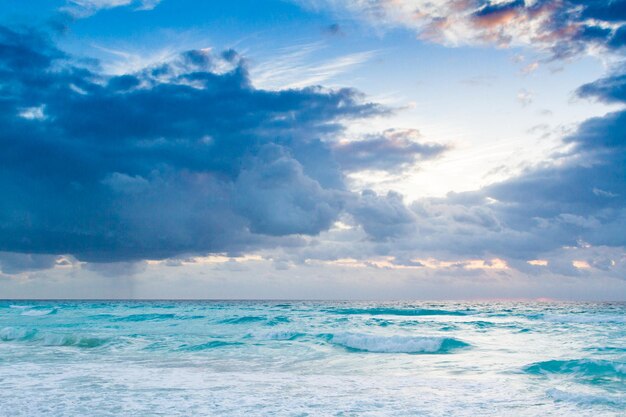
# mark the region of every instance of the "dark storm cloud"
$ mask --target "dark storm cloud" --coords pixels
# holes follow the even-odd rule
[[[106,77],[89,67],[80,67],[38,33],[0,28],[0,121],[3,127],[0,137],[0,188],[4,192],[0,204],[0,251],[48,254],[71,254],[80,260],[110,262],[162,258],[187,253],[229,252],[234,253],[278,244],[290,235],[314,235],[329,228],[343,210],[365,210],[345,187],[341,170],[327,141],[341,134],[343,120],[386,114],[389,110],[365,101],[359,93],[350,89],[326,90],[318,87],[279,91],[257,90],[250,83],[244,61],[232,50],[215,57],[203,51],[190,51],[169,62],[117,77]],[[441,151],[435,147],[414,148],[400,141],[411,158]],[[388,155],[402,163],[408,161],[392,153]],[[380,139],[377,145],[384,151],[386,144]],[[357,162],[366,168],[367,160]],[[387,236],[376,229],[373,234]]]
[[[448,148],[444,145],[432,143],[416,142],[421,137],[417,130],[399,130],[391,129],[376,135],[371,135],[363,140],[340,143],[333,145],[333,152],[338,162],[345,170],[354,171],[373,169],[397,172],[412,166],[419,160],[431,159],[440,155]]]
[[[369,190],[365,190],[361,194],[360,198],[355,201],[351,211],[354,217],[362,226],[367,235],[375,240],[382,240],[399,237],[412,236],[415,232],[415,214],[410,210],[406,206],[401,195],[395,192],[391,191],[384,196],[379,195],[373,191]]]
[[[48,269],[54,267],[59,261],[59,257],[52,255],[39,255],[19,253],[4,252],[0,252],[0,271],[6,274],[12,274],[21,272],[27,270],[31,271]]]

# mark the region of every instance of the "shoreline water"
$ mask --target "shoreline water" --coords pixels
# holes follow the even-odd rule
[[[535,302],[381,302],[262,300],[80,300],[0,300],[0,403],[0,415],[236,415],[333,415],[498,416],[507,413],[518,416],[619,416],[626,404],[626,303]]]

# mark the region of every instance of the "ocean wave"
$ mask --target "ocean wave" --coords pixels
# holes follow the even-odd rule
[[[292,331],[272,331],[268,332],[260,332],[249,335],[255,338],[265,340],[293,340],[302,337],[306,335],[303,333]]]
[[[160,320],[166,320],[175,318],[176,314],[164,314],[152,313],[150,314],[136,314],[120,317],[113,320],[119,322],[138,322]]]
[[[193,352],[194,351],[199,351],[212,349],[224,347],[242,345],[242,343],[238,342],[231,342],[216,340],[208,342],[202,344],[194,345],[180,345],[179,350],[189,351]]]
[[[337,314],[352,315],[384,315],[407,316],[435,316],[439,315],[448,316],[464,316],[469,314],[469,311],[448,310],[432,309],[414,309],[392,308],[347,308],[345,309],[338,309],[330,311]]]
[[[279,325],[285,323],[289,323],[290,321],[290,319],[288,317],[284,316],[277,316],[275,317],[274,317],[270,320],[267,323],[268,326],[274,326]]]
[[[386,327],[387,327],[391,325],[395,323],[392,321],[380,318],[373,318],[368,320],[365,324],[369,326]],[[401,322],[399,326],[403,326],[407,324],[406,322]],[[414,325],[417,323],[409,323],[409,325]]]
[[[243,316],[239,317],[234,317],[221,320],[220,323],[225,324],[242,324],[258,322],[265,321],[267,317],[257,316]]]
[[[622,363],[605,360],[581,359],[573,359],[571,360],[552,360],[534,363],[523,368],[526,373],[537,375],[556,374],[573,374],[581,377],[594,378],[613,378],[624,379],[626,376],[626,364]]]
[[[588,324],[599,323],[626,323],[626,316],[615,314],[545,314],[540,316],[544,321],[560,323],[578,323],[583,324],[590,323]]]
[[[21,329],[10,327],[5,327],[0,330],[0,340],[5,341],[30,340],[36,335],[37,331],[33,329]]]
[[[53,309],[26,309],[20,314],[23,316],[43,316],[55,314],[57,313],[57,309],[55,308],[51,308]]]
[[[589,347],[582,350],[596,352],[612,352],[619,353],[626,352],[626,346],[619,346],[621,347],[615,346],[600,346],[596,347]]]
[[[110,341],[105,338],[71,335],[65,335],[47,334],[42,339],[42,344],[45,346],[70,346],[84,348],[94,348],[102,346],[108,343]]]
[[[470,322],[467,322],[467,324],[472,326],[478,329],[487,329],[492,328],[496,326],[496,323],[488,321],[474,321]]]
[[[17,341],[39,343],[44,346],[73,346],[83,348],[92,348],[101,346],[109,342],[109,339],[95,337],[76,335],[48,334],[41,335],[36,329],[18,329],[11,327],[6,327],[0,330],[0,340],[7,342]]]
[[[557,402],[567,402],[579,405],[585,405],[589,406],[594,405],[607,405],[615,407],[622,407],[626,406],[626,400],[623,398],[610,395],[589,394],[583,393],[573,393],[564,391],[554,388],[547,390],[547,395]]]
[[[458,348],[468,347],[469,344],[459,340],[451,338],[439,337],[397,336],[381,336],[369,334],[351,333],[330,334],[328,337],[329,342],[353,350],[380,353],[438,354],[443,353],[448,353]]]

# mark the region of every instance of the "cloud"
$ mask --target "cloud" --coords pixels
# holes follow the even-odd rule
[[[584,85],[577,90],[577,94],[581,97],[586,98],[593,98],[606,103],[617,103],[626,102],[626,74],[622,71],[609,76]]]
[[[587,276],[593,274],[623,279],[623,262],[626,252],[626,239],[622,232],[626,226],[626,109],[587,120],[563,138],[563,150],[551,162],[527,168],[517,176],[473,191],[449,194],[441,198],[422,198],[406,205],[399,195],[391,194],[386,197],[368,191],[358,200],[359,210],[351,211],[371,241],[358,239],[353,230],[335,231],[346,236],[329,238],[328,247],[305,248],[305,256],[323,258],[328,253],[337,258],[366,259],[382,255],[391,255],[399,259],[421,259],[432,257],[439,259],[502,259],[509,268],[524,274]],[[622,90],[623,73],[618,72],[580,88],[578,93],[582,96],[608,102],[626,103]],[[545,260],[545,265],[530,265],[527,260]]]
[[[101,10],[110,9],[118,7],[129,7],[135,10],[150,10],[157,6],[162,0],[67,0],[67,4],[60,9],[75,18],[84,18],[92,15]]]
[[[329,90],[318,87],[272,91],[258,89],[251,85],[245,61],[233,51],[213,55],[205,50],[185,52],[171,60],[131,73],[115,76],[104,75],[87,66],[81,66],[38,33],[0,28],[0,75],[3,80],[0,120],[4,128],[0,137],[0,187],[4,193],[0,208],[0,251],[54,255],[69,254],[82,261],[117,262],[165,258],[190,253],[237,253],[280,245],[298,245],[297,235],[315,235],[329,228],[345,210],[351,210],[358,196],[346,189],[343,172],[330,144],[342,135],[344,121],[388,114],[389,109],[365,101],[363,95],[352,89]],[[421,153],[435,152],[426,146]],[[366,168],[366,160],[357,162]]]
[[[376,56],[378,51],[366,51],[351,53],[331,58],[315,56],[326,48],[327,44],[323,42],[315,42],[279,49],[276,55],[250,68],[251,77],[255,86],[260,88],[283,89],[301,88],[321,84],[343,74],[348,73]]]
[[[448,148],[443,144],[418,142],[421,138],[419,131],[412,129],[389,129],[377,135],[370,135],[363,140],[340,142],[333,145],[333,154],[343,169],[348,171],[371,170],[383,170],[393,172],[399,172],[414,165],[417,161],[431,159],[441,155]]]
[[[620,232],[626,225],[626,181],[626,138],[623,133],[626,129],[626,111],[619,111],[583,122],[575,132],[563,139],[570,149],[550,164],[529,169],[518,176],[471,192],[452,194],[442,199],[419,200],[411,206],[417,215],[421,241],[413,243],[418,249],[444,250],[449,253],[476,256],[491,254],[509,259],[538,259],[548,253],[578,246],[583,242],[594,247],[602,246],[624,249],[626,240]],[[614,92],[601,90],[605,96],[614,97]]]
[[[19,253],[4,252],[0,252],[0,271],[7,274],[15,274],[27,271],[33,271],[49,269],[55,266],[59,260],[59,256],[49,255],[43,255]]]
[[[350,210],[355,219],[361,224],[367,235],[376,240],[384,240],[390,238],[394,238],[413,235],[415,231],[415,214],[405,206],[401,195],[392,191],[388,192],[386,196],[381,196],[370,190],[362,191],[361,197],[354,202],[354,207]]]
[[[520,89],[517,95],[517,100],[523,107],[527,107],[529,105],[533,102],[533,94],[529,91],[525,89]]]
[[[241,254],[250,251],[289,251],[281,262],[305,263],[307,259],[359,259],[391,254],[400,263],[420,267],[422,258],[436,255],[444,259],[501,259],[512,268],[531,274],[544,267],[554,274],[583,275],[594,269],[613,275],[626,242],[621,231],[626,230],[625,111],[619,111],[588,120],[563,141],[567,148],[550,163],[527,169],[517,177],[473,191],[406,203],[398,193],[350,192],[343,181],[345,172],[373,169],[400,172],[420,160],[436,157],[446,149],[443,145],[421,143],[416,131],[392,130],[351,142],[341,142],[346,121],[389,113],[354,90],[295,86],[270,92],[252,84],[246,61],[230,50],[221,55],[196,50],[116,76],[104,75],[91,67],[81,66],[38,33],[0,28],[0,74],[3,84],[0,187],[7,197],[0,202],[0,250],[50,258],[1,262],[4,272],[37,269],[59,254],[71,254],[81,260],[126,264],[133,261],[209,253]],[[373,21],[410,27],[424,38],[450,45],[470,44],[531,45],[560,59],[600,47],[620,54],[622,29],[599,2],[594,7],[578,2],[392,2],[356,2],[342,5]],[[625,102],[623,70],[578,89],[579,96],[617,104]],[[358,56],[325,67],[322,76],[370,58]],[[351,225],[343,231],[332,229],[338,219]],[[546,267],[527,264],[532,259],[547,259]],[[308,83],[320,74],[304,72]],[[286,60],[284,67],[292,72],[294,61]]]
[[[501,47],[516,46],[530,46],[547,52],[554,57],[562,58],[585,52],[599,47],[608,50],[619,48],[623,45],[625,27],[620,26],[623,20],[624,1],[597,1],[565,0],[561,1],[541,0],[532,1],[516,0],[509,1],[489,0],[438,0],[434,1],[412,0],[294,0],[308,8],[330,10],[339,15],[346,15],[364,21],[377,28],[404,27],[414,31],[423,39],[451,46],[489,44]]]
[[[549,163],[527,169],[516,177],[470,192],[449,195],[439,199],[419,199],[411,204],[411,221],[397,225],[418,233],[394,233],[396,239],[385,246],[378,245],[375,250],[381,253],[385,251],[410,259],[417,253],[472,257],[498,256],[505,259],[514,267],[529,270],[526,261],[550,255],[549,269],[558,274],[581,274],[589,268],[604,271],[613,268],[613,262],[579,260],[577,264],[565,254],[571,249],[581,247],[581,242],[591,247],[614,248],[623,253],[626,241],[619,231],[626,227],[626,170],[626,138],[626,111],[618,111],[584,121],[576,131],[563,139],[563,151]],[[377,28],[402,27],[415,31],[421,39],[450,46],[467,45],[517,46],[528,47],[545,54],[547,60],[564,59],[580,54],[611,54],[610,59],[621,58],[626,40],[626,1],[590,2],[577,0],[551,1],[454,1],[384,0],[366,1],[302,0],[305,6],[330,10],[334,13],[364,21]],[[626,78],[622,65],[613,74],[578,88],[577,95],[609,103],[626,103]],[[524,107],[532,103],[532,93],[520,89],[517,98]],[[525,66],[523,72],[531,72],[537,68],[540,60]]]

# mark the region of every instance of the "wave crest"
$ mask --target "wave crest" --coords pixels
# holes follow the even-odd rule
[[[447,353],[460,348],[468,347],[470,345],[454,338],[436,337],[402,336],[381,336],[368,334],[350,333],[341,333],[328,336],[328,338],[331,343],[353,350],[380,353],[397,353],[420,354],[438,354]]]
[[[84,348],[93,348],[102,346],[108,343],[108,339],[93,337],[69,335],[54,335],[50,334],[43,337],[43,344],[46,346],[70,346]]]
[[[240,317],[234,317],[221,320],[220,323],[225,324],[242,324],[258,322],[265,321],[266,319],[265,317],[257,316],[242,316]]]
[[[556,374],[575,374],[582,377],[597,378],[617,378],[622,379],[626,377],[626,363],[614,362],[606,360],[578,359],[570,360],[552,360],[534,363],[523,368],[526,373],[537,375]]]
[[[7,342],[30,342],[40,344],[44,346],[71,346],[83,348],[91,348],[103,346],[109,342],[109,339],[94,337],[75,335],[49,334],[39,335],[38,331],[34,329],[18,329],[11,327],[6,327],[0,330],[0,340]]]
[[[166,320],[175,318],[175,314],[165,314],[151,313],[149,314],[134,314],[117,318],[112,321],[121,322],[138,322],[158,320]]]
[[[57,309],[55,308],[51,308],[53,309],[24,309],[21,314],[23,316],[43,316],[55,314],[57,313]]]
[[[229,342],[216,340],[205,343],[196,345],[183,345],[179,347],[179,350],[189,351],[191,352],[200,351],[218,348],[231,346],[235,346],[242,345],[242,343],[236,342]]]
[[[33,329],[19,329],[11,327],[5,327],[0,330],[0,340],[5,341],[9,341],[30,340],[36,335],[37,331]]]
[[[303,333],[292,331],[271,331],[267,332],[261,332],[250,335],[258,339],[267,340],[293,340],[302,337],[306,335]]]

